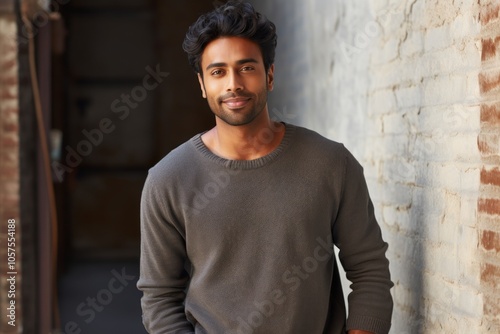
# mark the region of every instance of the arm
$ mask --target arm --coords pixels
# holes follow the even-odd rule
[[[189,281],[189,276],[184,267],[187,258],[183,233],[181,229],[173,223],[174,219],[169,211],[165,198],[167,192],[159,190],[150,173],[143,189],[141,204],[141,243],[140,276],[137,286],[143,293],[141,303],[143,314],[143,322],[146,329],[150,334],[169,333],[194,333],[194,329],[186,317],[184,309],[185,292]]]
[[[352,292],[348,296],[349,315],[347,321],[347,328],[350,334],[361,333],[387,334],[390,328],[393,304],[390,289],[393,285],[390,278],[389,263],[385,255],[388,245],[382,239],[381,231],[374,215],[374,209],[369,196],[362,168],[351,154],[347,153],[341,199],[338,213],[333,226],[333,234],[334,242],[340,250],[339,258],[346,272],[347,278],[351,283]],[[354,329],[364,331],[358,332]]]

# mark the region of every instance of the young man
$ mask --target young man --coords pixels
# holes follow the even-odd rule
[[[201,17],[190,27],[183,45],[191,64],[196,71],[202,92],[216,118],[216,127],[197,135],[171,152],[151,169],[144,187],[141,205],[141,272],[138,287],[144,294],[142,299],[143,321],[149,333],[259,333],[336,334],[385,333],[389,331],[393,304],[390,292],[392,285],[385,255],[387,248],[375,217],[361,166],[343,146],[304,128],[271,121],[267,105],[267,95],[273,88],[276,37],[275,26],[246,3],[232,1]],[[347,321],[342,291],[333,249],[334,244],[340,249],[339,258],[352,284]]]

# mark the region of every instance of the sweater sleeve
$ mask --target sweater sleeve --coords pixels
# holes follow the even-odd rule
[[[388,245],[382,238],[381,230],[374,215],[374,208],[369,195],[362,167],[349,152],[347,152],[339,211],[333,225],[333,234],[334,242],[340,250],[339,257],[348,279],[351,283],[352,292],[348,295],[348,309],[347,330],[354,329],[364,330],[378,334],[387,334],[390,328],[393,305],[392,297],[389,291],[393,285],[390,277],[389,262],[385,255]]]
[[[147,331],[152,334],[169,333],[195,333],[192,324],[187,320],[184,307],[185,293],[190,278],[184,267],[187,259],[184,235],[183,231],[175,224],[166,199],[166,191],[161,189],[154,181],[153,175],[150,173],[145,183],[141,200],[141,241],[140,274],[137,286],[143,293],[141,301],[144,325]]]

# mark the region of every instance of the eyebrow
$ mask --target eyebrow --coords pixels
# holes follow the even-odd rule
[[[238,65],[241,65],[247,63],[258,63],[258,61],[256,59],[252,58],[247,58],[239,60],[235,63]],[[206,67],[206,70],[217,67],[227,67],[228,65],[227,63],[219,62],[218,63],[214,63],[210,64]]]

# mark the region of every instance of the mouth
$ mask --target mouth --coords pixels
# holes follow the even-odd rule
[[[238,97],[236,98],[229,98],[222,101],[222,103],[226,105],[228,108],[233,109],[240,109],[244,107],[248,104],[251,99],[250,98],[242,97]]]

